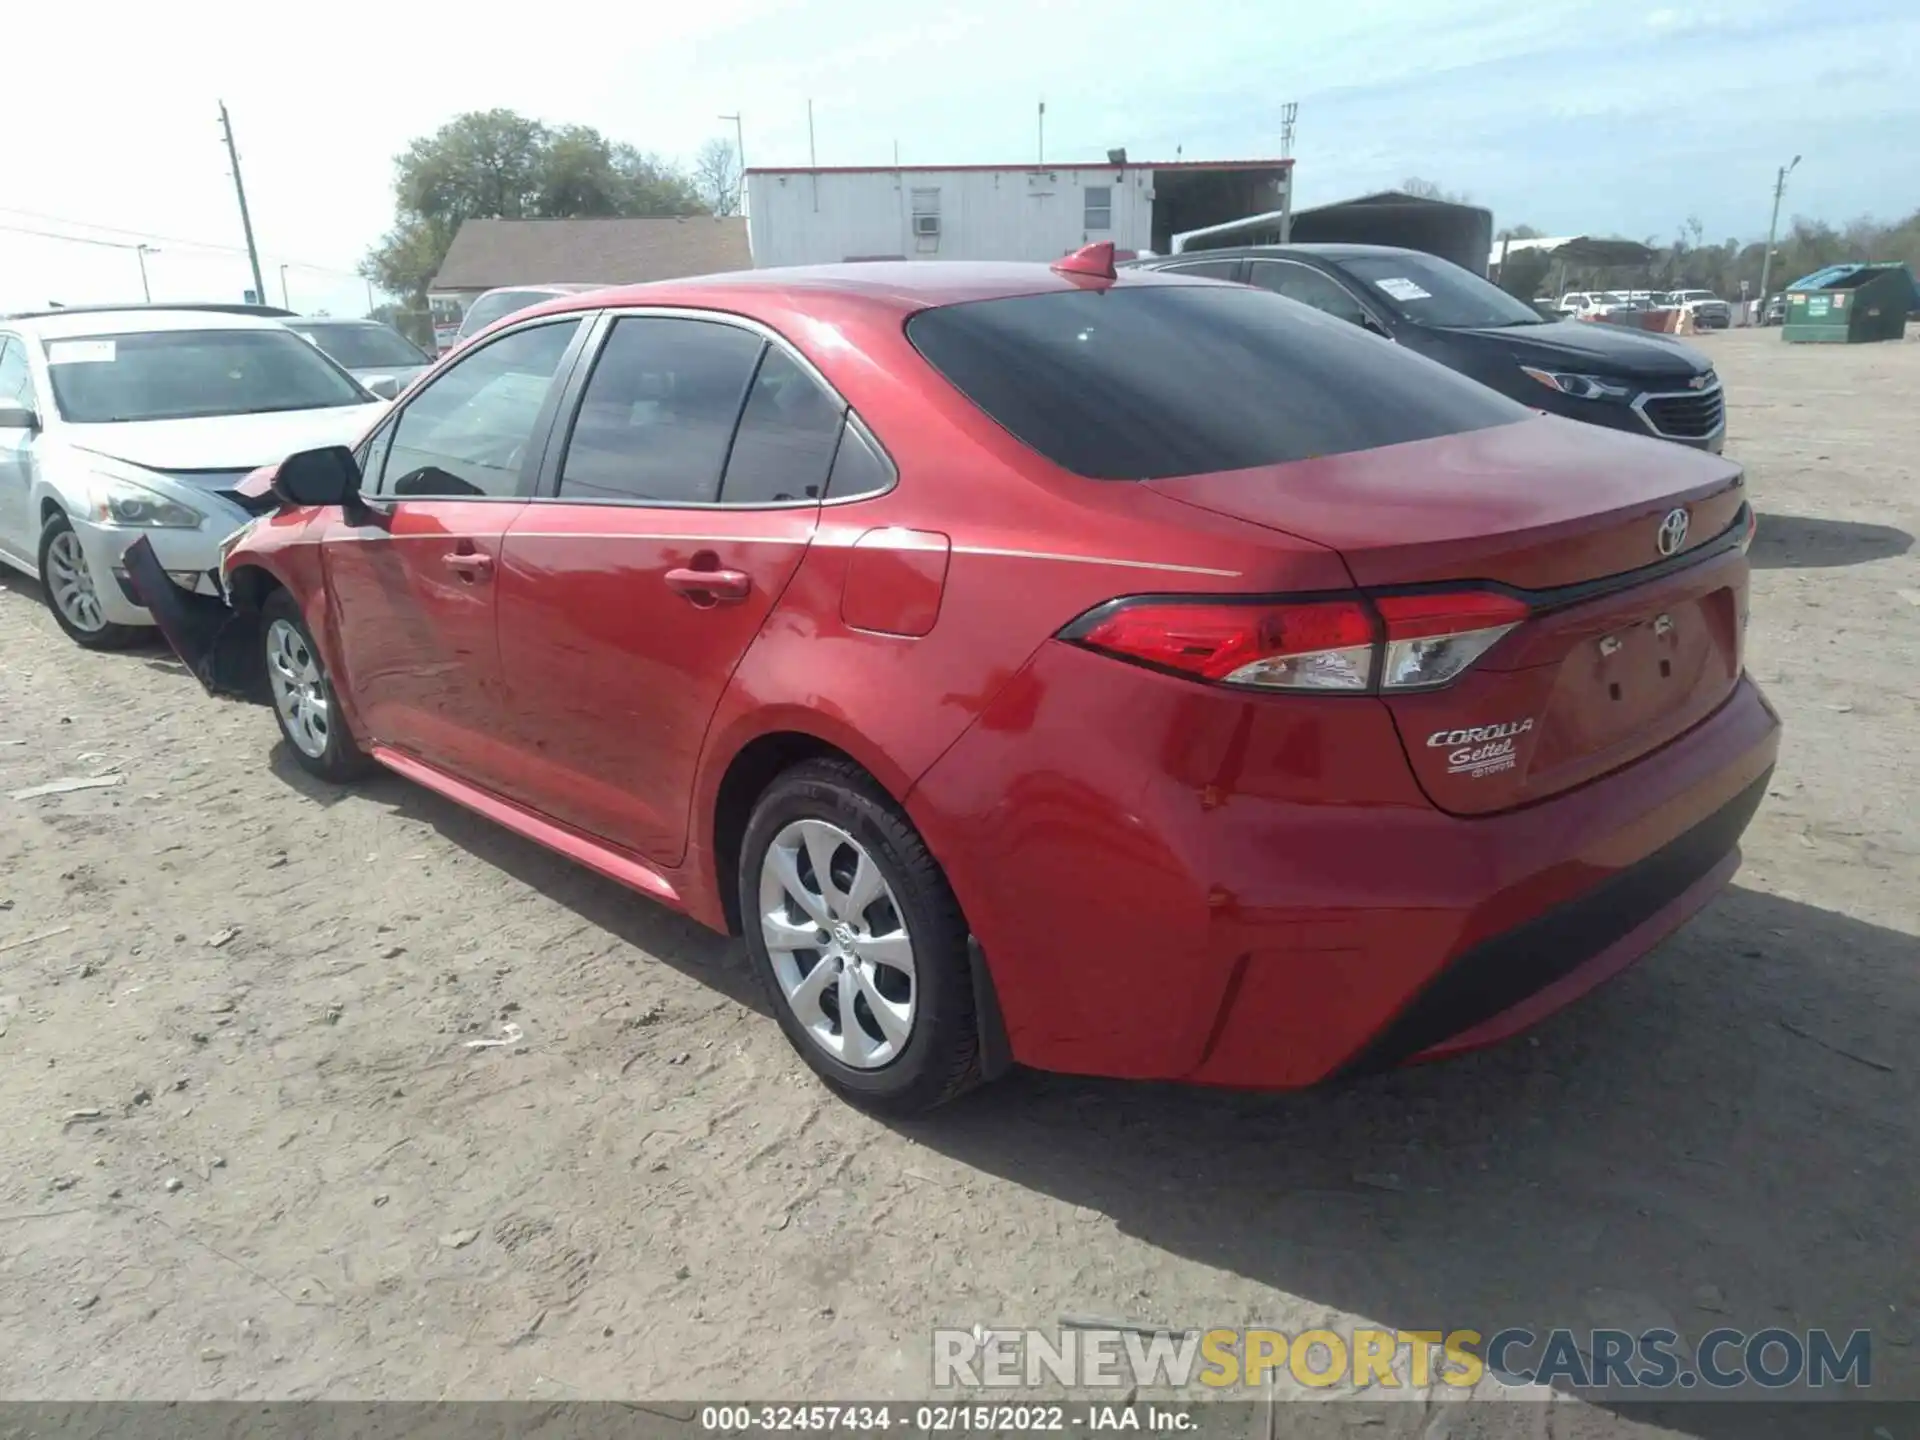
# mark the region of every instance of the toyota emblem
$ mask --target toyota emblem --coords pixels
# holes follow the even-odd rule
[[[1657,530],[1657,548],[1661,556],[1672,556],[1681,550],[1685,543],[1689,527],[1689,516],[1685,508],[1675,508],[1666,514]]]

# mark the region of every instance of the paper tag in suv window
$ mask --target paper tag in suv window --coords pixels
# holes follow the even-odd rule
[[[116,357],[116,343],[112,340],[67,340],[50,342],[47,348],[47,357],[49,365],[87,363],[112,363]]]
[[[1375,282],[1379,289],[1398,300],[1405,301],[1413,301],[1431,298],[1430,293],[1409,279],[1396,277],[1381,279]]]

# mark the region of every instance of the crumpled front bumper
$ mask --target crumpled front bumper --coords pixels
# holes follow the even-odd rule
[[[210,595],[199,589],[189,593],[172,579],[147,536],[142,536],[123,553],[122,564],[137,602],[146,609],[172,649],[208,692],[255,699],[261,686],[257,617],[229,606],[224,594]]]

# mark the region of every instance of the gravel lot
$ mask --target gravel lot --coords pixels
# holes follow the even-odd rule
[[[1669,1323],[1695,1338],[1712,1325],[1873,1328],[1875,1392],[1920,1398],[1920,966],[1920,812],[1911,770],[1920,700],[1919,332],[1898,346],[1786,347],[1774,331],[1708,335],[1732,395],[1730,453],[1746,463],[1760,513],[1750,662],[1789,722],[1783,760],[1734,889],[1634,971],[1525,1040],[1464,1060],[1322,1093],[1249,1097],[1019,1075],[926,1122],[890,1127],[834,1101],[814,1082],[766,1016],[741,951],[397,778],[335,793],[296,770],[263,709],[208,699],[163,649],[91,656],[66,643],[24,579],[0,579],[0,1398],[924,1397],[934,1325],[1050,1325],[1067,1312],[1191,1326],[1365,1321],[1409,1328]],[[118,786],[22,801],[13,790],[112,771]],[[1602,1434],[1627,1424],[1607,1411],[1558,1406]]]

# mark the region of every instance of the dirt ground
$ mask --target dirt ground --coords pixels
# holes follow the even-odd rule
[[[163,650],[90,655],[65,642],[24,579],[0,580],[0,1398],[925,1397],[933,1326],[1052,1325],[1064,1313],[1193,1326],[1357,1322],[1423,1328],[1669,1323],[1694,1339],[1710,1326],[1873,1329],[1875,1391],[1920,1398],[1920,841],[1912,758],[1920,713],[1920,344],[1790,348],[1772,331],[1704,336],[1732,396],[1729,453],[1745,462],[1760,513],[1749,662],[1787,719],[1784,756],[1734,888],[1636,969],[1524,1040],[1463,1060],[1319,1093],[1251,1097],[1020,1074],[927,1121],[890,1127],[835,1101],[814,1082],[766,1016],[741,950],[396,778],[337,793],[306,779],[281,751],[267,711],[208,699]],[[114,773],[118,786],[22,801],[8,794],[52,779]]]

